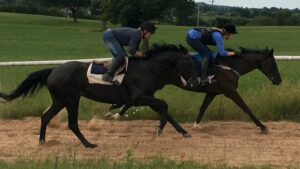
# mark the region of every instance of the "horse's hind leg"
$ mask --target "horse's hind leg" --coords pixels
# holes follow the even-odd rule
[[[124,115],[126,112],[132,105],[130,104],[131,105],[126,105],[122,108],[120,112],[117,113],[112,116],[114,119],[118,119],[119,117]]]
[[[41,144],[45,143],[45,141],[46,129],[48,124],[53,117],[58,114],[60,110],[64,107],[63,103],[57,99],[56,100],[53,96],[52,98],[53,102],[52,104],[46,111],[42,116],[41,119],[41,123],[40,136],[39,141]]]
[[[207,93],[203,102],[200,108],[198,116],[194,125],[194,127],[197,127],[199,124],[204,114],[204,113],[208,107],[215,97],[217,95],[213,94],[209,94]]]
[[[68,112],[68,125],[69,127],[78,138],[85,147],[89,148],[93,148],[97,146],[96,144],[91,144],[83,135],[80,131],[79,129],[78,122],[78,112],[79,102],[79,98],[74,100],[70,103],[71,102],[67,103],[66,107]]]
[[[157,99],[151,96],[141,96],[136,103],[136,105],[141,106],[148,106],[161,115],[160,126],[161,127],[159,127],[161,131],[158,131],[158,133],[161,133],[167,122],[167,121],[179,132],[183,134],[184,135],[182,136],[187,138],[192,136],[180,126],[168,113],[168,107],[167,103],[163,100]]]

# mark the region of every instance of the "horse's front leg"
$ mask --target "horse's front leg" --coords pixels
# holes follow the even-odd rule
[[[261,123],[253,113],[251,110],[246,104],[237,91],[235,91],[228,93],[224,93],[226,97],[230,98],[233,102],[237,104],[244,112],[248,114],[254,123],[259,127],[260,127],[261,131],[261,133],[266,134],[268,133],[268,130],[266,126]]]
[[[157,99],[153,97],[149,96],[142,96],[138,98],[135,105],[138,106],[148,106],[161,115],[160,125],[159,128],[160,132],[159,133],[163,130],[167,122],[168,120],[172,126],[186,138],[191,137],[191,135],[178,124],[168,113],[168,107],[167,103],[163,100]]]

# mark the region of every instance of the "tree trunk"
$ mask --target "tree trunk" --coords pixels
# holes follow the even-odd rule
[[[107,28],[107,21],[105,20],[101,20],[102,24],[102,31],[105,31]]]
[[[72,6],[71,10],[74,23],[75,23],[79,22],[77,20],[77,9],[73,7]]]

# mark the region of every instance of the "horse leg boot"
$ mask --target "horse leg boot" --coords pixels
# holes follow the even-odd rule
[[[209,81],[207,75],[208,68],[209,66],[210,58],[208,57],[204,57],[202,63],[202,69],[201,76],[201,80],[200,84],[202,85],[206,85]]]
[[[119,67],[120,65],[124,63],[124,57],[119,56],[117,57],[113,57],[111,66],[107,72],[102,76],[102,80],[110,82],[114,84],[119,85],[119,82],[118,81],[114,81],[114,77],[115,73]]]

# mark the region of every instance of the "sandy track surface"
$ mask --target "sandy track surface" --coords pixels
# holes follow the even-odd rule
[[[168,124],[163,132],[161,136],[155,136],[155,128],[158,124],[158,121],[110,121],[97,119],[93,119],[89,121],[80,121],[80,128],[84,135],[93,143],[98,144],[98,147],[91,149],[84,148],[76,137],[68,128],[66,123],[55,122],[50,124],[48,128],[46,137],[47,143],[43,145],[39,145],[38,138],[39,138],[40,118],[32,118],[21,121],[17,120],[0,120],[0,160],[7,161],[13,161],[19,158],[23,158],[44,159],[55,156],[67,156],[76,154],[76,158],[81,159],[97,159],[107,155],[114,160],[123,160],[127,155],[127,151],[130,150],[134,153],[134,158],[145,159],[160,155],[168,159],[179,160],[193,160],[202,163],[220,164],[225,163],[232,166],[251,165],[276,165],[280,166],[295,165],[300,165],[300,124],[289,122],[272,122],[266,123],[270,131],[267,135],[260,134],[258,128],[255,127],[253,123],[239,122],[211,122],[202,124],[200,128],[195,129],[191,123],[183,124],[183,127],[192,134],[192,138],[185,139]]]

